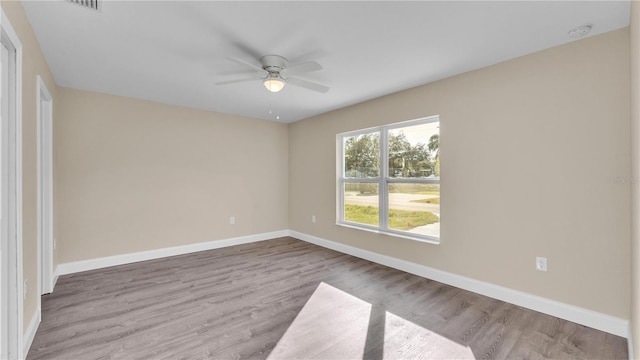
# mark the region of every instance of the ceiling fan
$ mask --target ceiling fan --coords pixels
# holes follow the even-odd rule
[[[277,55],[265,55],[259,59],[261,67],[239,58],[229,57],[228,59],[249,67],[259,73],[259,77],[254,76],[252,77],[226,81],[216,83],[216,85],[223,85],[243,82],[254,81],[260,79],[268,90],[272,92],[278,92],[283,89],[286,84],[297,86],[321,93],[326,93],[330,88],[320,84],[294,77],[291,75],[298,75],[323,69],[321,65],[314,61],[306,62],[289,66],[287,58]]]

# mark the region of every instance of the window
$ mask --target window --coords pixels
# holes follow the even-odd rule
[[[338,179],[338,224],[402,236],[424,241],[439,242],[440,232],[440,164],[439,141],[439,117],[436,116],[379,127],[351,132],[338,135],[338,158],[339,162]]]

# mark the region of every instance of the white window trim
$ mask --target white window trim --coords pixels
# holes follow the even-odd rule
[[[440,237],[412,233],[388,228],[388,213],[389,209],[387,184],[396,183],[411,183],[440,184],[440,179],[420,178],[389,178],[388,173],[388,134],[389,130],[410,126],[436,122],[440,121],[439,115],[427,117],[381,126],[341,133],[336,135],[337,152],[337,169],[336,194],[337,198],[336,225],[383,234],[434,244],[440,244]],[[379,131],[380,136],[379,140],[380,158],[379,176],[375,178],[350,178],[344,177],[344,138],[365,134]],[[369,183],[378,184],[379,204],[379,226],[344,221],[344,186],[346,182]]]

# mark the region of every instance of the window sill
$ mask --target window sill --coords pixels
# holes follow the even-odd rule
[[[412,234],[396,231],[387,231],[372,227],[370,227],[352,223],[337,221],[336,225],[343,227],[348,228],[370,232],[389,236],[411,240],[431,244],[436,245],[440,245],[440,238],[428,236],[410,235]]]

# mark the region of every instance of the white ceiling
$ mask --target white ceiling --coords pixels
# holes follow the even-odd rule
[[[590,36],[628,26],[630,1],[501,1],[327,2],[301,2],[101,1],[101,10],[95,11],[62,1],[24,1],[24,7],[57,82],[63,86],[257,118],[291,122],[541,50],[573,41],[567,34],[570,29],[583,24],[594,24]],[[291,64],[313,60],[319,62],[325,69],[299,77],[330,86],[331,90],[326,95],[289,85],[279,93],[268,93],[259,80],[216,87],[215,82],[246,77],[245,67],[226,58],[231,56],[245,59],[259,65],[257,58],[267,54],[277,54],[288,58]]]

